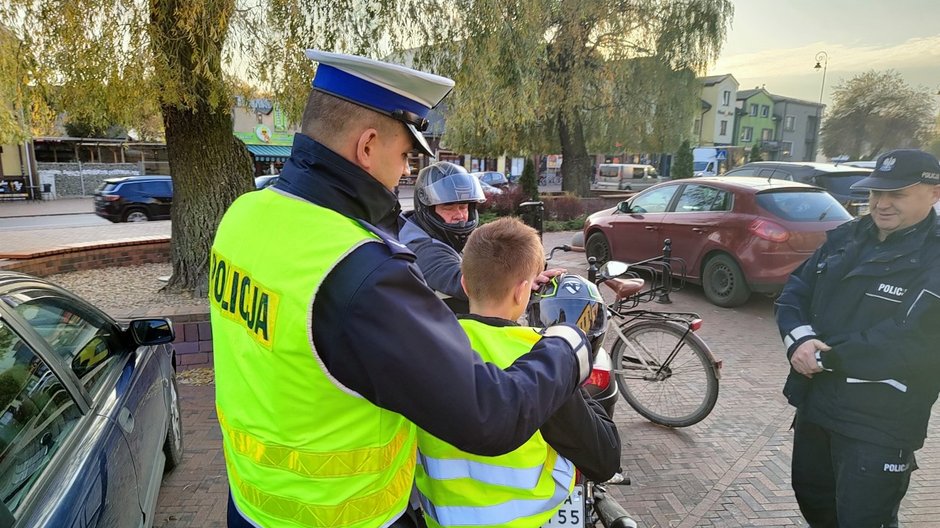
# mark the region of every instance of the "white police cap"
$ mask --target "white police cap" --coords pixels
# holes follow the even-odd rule
[[[448,78],[393,64],[357,56],[309,49],[304,52],[308,58],[320,63],[311,87],[401,121],[409,130],[418,146],[429,155],[434,155],[422,133],[428,126],[427,116],[431,108],[435,107],[454,88],[454,81]]]

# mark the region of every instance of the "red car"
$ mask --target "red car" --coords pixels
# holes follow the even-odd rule
[[[791,272],[823,243],[827,231],[852,218],[840,203],[821,188],[791,181],[741,177],[737,178],[701,178],[671,181],[654,186],[621,203],[616,207],[595,213],[586,220],[584,230],[586,255],[596,257],[599,264],[611,259],[636,262],[661,255],[665,239],[672,241],[672,255],[685,261],[689,281],[701,284],[708,299],[717,306],[732,307],[745,303],[752,292],[779,293]]]

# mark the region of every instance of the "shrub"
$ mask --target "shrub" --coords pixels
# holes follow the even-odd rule
[[[520,184],[526,197],[531,200],[538,200],[538,183],[535,168],[531,158],[527,157],[524,164],[523,172],[519,181]]]
[[[571,194],[566,194],[545,201],[545,220],[554,220],[567,221],[582,216],[585,212],[584,205],[581,199]]]
[[[482,213],[487,212],[491,212],[501,216],[510,216],[515,214],[519,204],[527,200],[520,186],[503,187],[503,192],[499,194],[493,194],[487,195],[487,201],[478,205],[478,211]]]
[[[690,178],[693,176],[693,156],[689,141],[684,139],[677,151],[673,163],[670,176],[672,180]]]

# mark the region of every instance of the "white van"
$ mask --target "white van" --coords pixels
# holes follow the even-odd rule
[[[600,164],[596,181],[592,188],[596,190],[622,190],[639,191],[663,181],[654,167],[650,165],[630,164]]]

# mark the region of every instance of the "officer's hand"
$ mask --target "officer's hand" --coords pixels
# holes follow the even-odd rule
[[[831,350],[831,347],[819,340],[815,339],[811,339],[799,345],[792,355],[790,361],[794,369],[799,373],[811,379],[814,374],[822,371],[816,360],[815,354],[817,350],[825,352]]]
[[[532,284],[532,290],[536,291],[542,286],[550,281],[554,277],[566,273],[567,270],[564,268],[552,268],[543,271],[536,277]]]
[[[588,378],[591,372],[595,354],[591,346],[584,333],[578,328],[574,326],[565,324],[558,324],[546,328],[543,333],[543,337],[558,337],[563,339],[567,342],[574,354],[578,363],[578,387]]]

